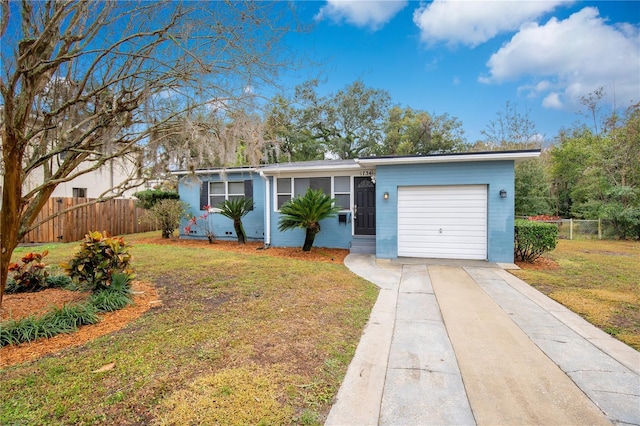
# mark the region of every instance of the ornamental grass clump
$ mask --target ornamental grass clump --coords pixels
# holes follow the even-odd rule
[[[11,320],[0,323],[0,347],[8,345],[34,341],[40,338],[49,338],[62,333],[69,333],[75,331],[79,327],[83,325],[95,324],[99,321],[96,308],[89,304],[70,304],[59,308],[55,308],[44,315],[38,318],[31,316],[16,320]]]
[[[532,263],[544,253],[554,250],[558,241],[558,227],[554,224],[517,219],[515,222],[515,229],[514,256],[516,260]]]
[[[65,270],[72,279],[83,285],[88,286],[91,291],[96,292],[111,286],[113,274],[120,273],[128,274],[133,279],[129,269],[129,265],[132,258],[129,252],[130,247],[122,237],[109,237],[106,233],[90,232],[82,241],[79,251],[68,264],[64,265]]]
[[[132,293],[130,283],[130,276],[123,273],[118,273],[112,275],[112,282],[109,288],[102,289],[92,294],[89,303],[95,307],[98,312],[112,312],[123,308],[133,302]]]

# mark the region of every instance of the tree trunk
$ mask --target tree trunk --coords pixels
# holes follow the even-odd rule
[[[303,247],[303,251],[310,251],[312,247],[316,234],[320,232],[320,227],[319,223],[315,222],[310,224],[306,229],[305,241]]]
[[[7,134],[9,132],[3,132],[3,158],[5,166],[4,179],[2,190],[2,208],[0,212],[0,309],[2,306],[2,302],[8,275],[8,269],[12,254],[18,243],[19,236],[22,187],[22,168],[18,165],[22,164],[22,158],[15,139],[9,140],[11,136]]]
[[[236,232],[237,238],[239,244],[245,244],[246,242],[246,236],[242,223],[240,219],[234,219],[234,227]]]

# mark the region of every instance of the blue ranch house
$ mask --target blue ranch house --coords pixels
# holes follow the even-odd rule
[[[341,210],[338,216],[321,221],[321,231],[316,237],[314,246],[349,249],[353,252],[374,254],[380,259],[407,257],[487,260],[491,262],[513,262],[514,226],[514,163],[540,156],[540,150],[525,150],[416,156],[372,157],[347,160],[332,160],[274,164],[250,167],[198,170],[194,172],[178,171],[180,199],[190,206],[193,215],[200,216],[204,206],[216,206],[225,200],[241,197],[252,197],[255,208],[242,219],[248,239],[264,242],[265,246],[286,247],[301,247],[304,240],[304,230],[278,231],[280,207],[292,198],[305,193],[308,188],[321,189],[335,199]],[[235,239],[233,221],[219,214],[210,214],[206,220],[218,239]],[[201,227],[194,227],[185,235],[184,223],[180,230],[180,238],[206,238]]]

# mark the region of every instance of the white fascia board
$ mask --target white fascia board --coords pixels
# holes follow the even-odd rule
[[[222,173],[226,174],[231,173],[238,173],[246,172],[253,173],[257,172],[257,168],[229,168],[223,169],[217,168],[219,169],[201,169],[193,171],[188,171],[186,170],[174,171],[170,173],[173,175],[179,176],[193,174],[199,175],[206,174],[218,174]]]
[[[538,150],[537,151],[505,152],[469,154],[430,156],[398,157],[383,157],[377,158],[355,159],[359,164],[376,166],[381,165],[421,164],[434,163],[473,162],[486,161],[492,161],[511,160],[516,162],[523,161],[539,157],[542,151]]]
[[[354,171],[361,170],[362,166],[356,163],[352,165],[338,165],[316,166],[311,166],[303,167],[305,166],[287,167],[274,167],[270,166],[261,170],[264,175],[273,176],[277,175],[290,174],[303,173],[324,172],[347,171]]]

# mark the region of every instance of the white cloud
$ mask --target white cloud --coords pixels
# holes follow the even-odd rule
[[[431,44],[438,42],[445,42],[450,45],[464,44],[474,48],[501,33],[517,30],[523,23],[533,20],[554,9],[561,4],[569,4],[570,2],[561,0],[535,1],[493,1],[483,0],[469,1],[447,0],[435,0],[431,3],[423,4],[414,11],[413,21],[419,27],[422,41]]]
[[[359,0],[327,0],[327,4],[321,8],[314,18],[317,20],[329,19],[337,23],[344,21],[358,27],[368,27],[374,31],[380,29],[396,15],[401,10],[409,3],[405,0],[387,0],[383,1]]]
[[[543,99],[542,104],[545,108],[558,109],[562,109],[563,105],[562,101],[560,100],[560,96],[558,92],[554,92],[550,93]]]
[[[533,23],[523,26],[513,38],[492,55],[487,64],[489,68],[490,76],[480,77],[479,81],[487,83],[498,83],[516,80],[529,76],[536,80],[550,78],[556,83],[522,86],[527,92],[545,96],[543,105],[552,108],[558,108],[564,105],[575,105],[579,96],[585,95],[601,87],[611,96],[615,95],[620,104],[640,99],[640,28],[629,25],[608,25],[595,8],[587,7],[563,20],[552,18],[544,26]]]

